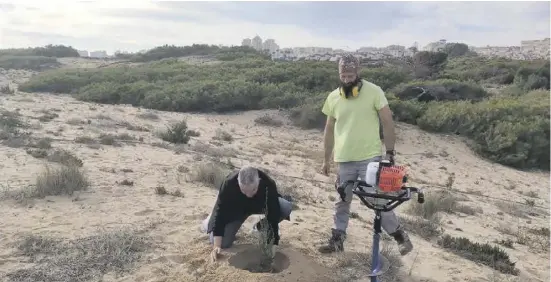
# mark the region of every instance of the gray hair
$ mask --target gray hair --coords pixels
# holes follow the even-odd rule
[[[251,166],[246,166],[242,168],[241,168],[238,174],[238,181],[239,185],[248,186],[254,185],[258,183],[260,179],[259,177],[258,170],[255,168]]]

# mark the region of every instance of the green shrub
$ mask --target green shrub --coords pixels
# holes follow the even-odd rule
[[[305,62],[297,65],[285,62],[279,63],[262,60],[229,61],[215,66],[197,66],[175,61],[156,62],[133,68],[116,68],[89,70],[57,70],[39,74],[20,86],[20,90],[29,92],[46,91],[57,93],[73,93],[80,100],[110,104],[125,103],[153,109],[186,112],[190,111],[213,112],[222,112],[268,108],[290,108],[302,104],[305,98],[335,87],[338,83],[338,76],[332,81],[326,78],[336,75],[336,68],[333,64],[329,70],[325,63]]]
[[[360,74],[361,77],[379,86],[385,91],[400,84],[412,80],[412,74],[406,70],[397,68],[384,67],[382,68],[367,68],[361,69]],[[334,85],[339,85],[334,83],[333,87],[335,89]],[[335,82],[338,83],[338,81]]]
[[[413,57],[414,75],[417,78],[435,77],[446,65],[448,56],[447,53],[441,52],[419,51]]]
[[[448,56],[450,58],[460,57],[465,55],[469,53],[469,49],[467,44],[461,43],[447,43],[444,48],[444,51]]]
[[[68,46],[60,45],[54,45],[50,44],[43,47],[21,48],[0,49],[0,57],[5,56],[32,56],[53,57],[57,58],[70,57],[79,57],[78,51],[72,47]]]
[[[19,69],[38,70],[42,70],[50,68],[57,67],[59,64],[56,58],[51,57],[37,56],[0,56],[0,68],[9,69]]]
[[[530,62],[519,60],[515,60],[504,58],[490,58],[479,56],[464,56],[456,58],[450,59],[447,63],[446,67],[440,75],[440,78],[463,81],[486,82],[498,84],[512,84],[517,70],[521,67],[526,65],[541,64],[538,62]]]
[[[323,106],[323,101],[319,101],[320,99],[315,100],[311,98],[308,102],[300,106],[293,108],[289,113],[289,117],[293,125],[305,129],[324,129],[327,118],[321,111]]]
[[[549,119],[549,93],[545,91],[535,91],[516,98],[491,99],[480,103],[459,102],[434,103],[427,107],[423,114],[417,119],[417,123],[422,129],[435,132],[445,132],[454,133],[470,137],[474,141],[473,148],[482,155],[496,162],[519,168],[542,168],[549,169],[550,124]]]
[[[439,79],[441,80],[429,81],[413,81],[399,85],[390,91],[398,98],[402,100],[407,100],[415,98],[421,93],[417,88],[422,88],[434,96],[440,101],[448,101],[469,100],[478,101],[488,97],[488,93],[480,86],[469,82],[461,82],[456,80],[446,79]]]
[[[186,144],[190,141],[190,136],[189,131],[186,120],[183,120],[170,126],[164,131],[159,132],[159,137],[163,140],[171,143],[180,144]],[[196,132],[192,132],[192,135],[196,135]]]
[[[397,99],[389,99],[388,102],[394,116],[394,120],[404,122],[415,125],[417,124],[417,119],[421,117],[426,110],[430,103],[417,102],[416,100],[408,100],[404,101]]]
[[[547,61],[540,65],[534,65],[526,67],[519,68],[515,75],[514,83],[524,90],[545,89],[550,89],[550,65],[549,61]]]
[[[133,67],[124,66],[98,69],[62,69],[46,71],[35,76],[19,86],[19,90],[29,92],[72,93],[78,100],[114,104],[122,103],[158,110],[184,112],[224,112],[265,109],[288,109],[293,124],[302,128],[323,129],[326,118],[320,110],[327,95],[339,85],[337,66],[335,62],[312,61],[276,62],[267,59],[266,54],[257,52],[249,48],[222,48],[205,45],[195,45],[186,47],[162,46],[133,59],[147,63]],[[429,131],[463,134],[471,138],[476,151],[494,161],[520,168],[549,168],[549,93],[537,92],[527,94],[525,89],[540,87],[549,74],[544,61],[521,61],[501,59],[488,59],[468,54],[448,60],[446,53],[419,52],[415,57],[402,64],[396,61],[363,67],[361,71],[362,77],[378,85],[386,91],[395,120],[416,124]],[[227,60],[217,64],[195,65],[179,61],[174,58],[191,55],[218,57]],[[503,90],[501,95],[491,97],[477,82],[512,83],[514,78],[515,84]],[[409,100],[420,92],[413,87],[422,87],[438,98],[439,102],[421,103]],[[420,77],[442,78],[437,80],[410,81],[424,71],[428,72]],[[162,61],[145,62],[158,59]]]
[[[449,250],[454,253],[467,259],[486,265],[506,274],[519,275],[519,270],[515,268],[515,263],[511,262],[508,254],[500,248],[496,246],[492,246],[488,244],[483,244],[472,242],[468,239],[463,237],[453,237],[447,234],[438,240],[438,244],[445,249]]]
[[[252,48],[243,46],[225,47],[221,47],[214,45],[198,44],[194,44],[190,46],[185,46],[165,45],[154,48],[142,54],[123,55],[119,55],[119,57],[138,62],[147,62],[160,60],[170,58],[174,58],[190,56],[200,56],[212,58],[222,61],[232,61],[245,58],[268,59],[270,58],[267,54],[259,52]]]

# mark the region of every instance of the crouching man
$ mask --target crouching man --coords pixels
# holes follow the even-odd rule
[[[228,175],[221,185],[219,191],[216,202],[211,213],[203,222],[201,228],[203,232],[209,233],[211,245],[213,243],[213,249],[210,254],[213,261],[218,259],[222,249],[228,248],[232,246],[238,231],[244,222],[250,215],[257,214],[264,214],[269,229],[267,240],[273,244],[272,254],[275,254],[275,248],[279,243],[279,223],[285,219],[290,221],[290,215],[292,208],[292,204],[288,201],[282,198],[278,192],[275,181],[264,172],[256,168],[250,166],[246,166],[235,172]],[[253,230],[258,231],[260,228],[261,221],[258,221],[254,226]]]

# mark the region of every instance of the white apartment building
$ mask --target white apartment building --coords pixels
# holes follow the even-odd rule
[[[262,48],[262,40],[260,36],[256,35],[252,40],[251,45],[255,50],[261,50]]]
[[[241,46],[246,46],[250,47],[252,46],[252,42],[250,38],[246,38],[242,40],[242,42]]]
[[[274,52],[279,49],[279,47],[277,43],[276,43],[274,39],[268,39],[264,41],[262,49],[264,50],[268,50],[270,54]]]
[[[446,45],[447,41],[446,39],[445,39],[438,40],[440,41],[430,43],[424,47],[422,51],[430,51],[434,52],[443,50]]]
[[[549,58],[550,48],[550,38],[546,38],[542,40],[531,40],[521,41],[521,44],[520,48],[522,53],[526,55],[529,59],[534,58]]]
[[[89,52],[86,50],[77,50],[78,53],[80,57],[89,57]]]
[[[252,47],[258,50],[264,49],[270,51],[272,59],[283,60],[298,60],[300,59],[337,61],[340,55],[346,52],[345,50],[320,47],[302,47],[286,48],[280,49],[273,39],[269,39],[262,43],[262,39],[257,35],[253,40],[244,39],[242,45],[246,46],[250,43]],[[532,40],[522,41],[520,46],[489,46],[481,47],[469,46],[469,50],[488,57],[504,57],[523,60],[541,58],[550,58],[550,38],[546,38],[542,40]],[[382,48],[374,47],[362,47],[355,51],[358,57],[368,59],[379,60],[391,57],[399,58],[404,57],[412,57],[414,53],[411,47],[409,48],[399,45],[391,45]],[[423,47],[421,51],[443,51],[448,42],[445,38],[438,41],[430,43]],[[419,50],[418,44],[416,41],[412,47]]]
[[[104,58],[108,57],[107,52],[105,51],[94,51],[90,52],[90,53],[89,57],[94,58]]]

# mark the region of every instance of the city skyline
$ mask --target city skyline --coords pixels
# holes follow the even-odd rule
[[[273,38],[281,48],[306,47],[322,47],[352,51],[364,47],[383,47],[391,45],[411,46],[416,41],[421,47],[444,38],[451,42],[460,42],[472,46],[518,46],[522,40],[542,39],[550,36],[549,2],[386,2],[153,2],[77,2],[59,1],[64,5],[52,5],[44,2],[0,4],[0,17],[4,27],[0,48],[14,48],[43,46],[49,44],[68,45],[80,50],[104,50],[111,54],[118,50],[134,52],[167,44],[182,46],[196,44],[240,46],[243,39],[259,35],[264,39]]]

